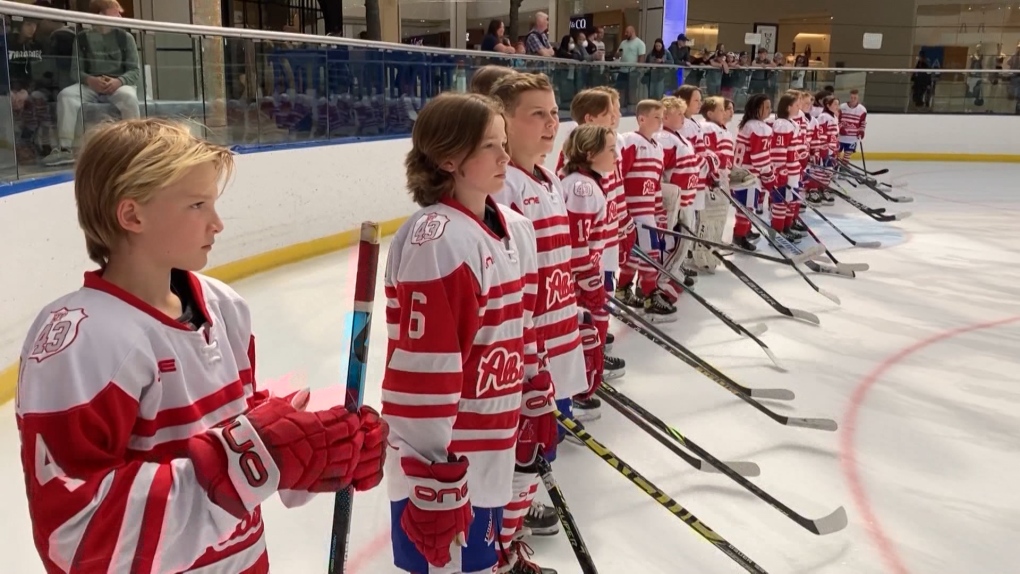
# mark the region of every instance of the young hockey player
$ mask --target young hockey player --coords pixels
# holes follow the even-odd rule
[[[515,73],[514,69],[506,66],[496,65],[486,65],[474,71],[471,78],[470,91],[472,93],[489,96],[492,87],[497,81],[506,76]]]
[[[520,543],[505,544],[495,536],[505,505],[511,501],[514,463],[530,464],[540,449],[556,448],[552,381],[542,368],[531,317],[536,289],[537,251],[533,225],[522,216],[492,199],[504,186],[509,156],[506,151],[505,121],[498,103],[482,95],[447,93],[432,100],[421,110],[412,133],[412,148],[405,161],[409,192],[421,208],[398,230],[390,247],[385,274],[387,324],[390,334],[383,388],[383,413],[393,429],[390,443],[395,452],[388,470],[395,566],[407,572],[491,573],[501,563],[507,572],[539,572],[526,569]]]
[[[800,174],[799,151],[799,129],[792,117],[799,98],[794,94],[787,93],[780,97],[776,110],[776,118],[772,126],[773,134],[771,146],[771,154],[773,169],[776,174],[776,185],[770,204],[772,208],[772,228],[794,243],[798,242],[804,237],[792,229],[796,209],[792,191],[798,186]]]
[[[661,184],[663,207],[666,217],[666,229],[696,233],[694,204],[703,172],[707,167],[704,158],[696,153],[694,145],[679,133],[683,125],[692,120],[684,119],[687,106],[685,101],[672,95],[662,98],[663,112],[663,129],[655,134],[655,139],[663,149],[663,179]],[[683,277],[693,245],[687,240],[676,241],[672,236],[664,236],[662,246],[666,256],[664,265],[676,278]],[[679,299],[680,290],[669,277],[663,274],[658,278],[658,286],[671,304]],[[695,279],[691,275],[683,281],[688,286],[693,285]]]
[[[270,572],[260,504],[278,491],[286,506],[305,503],[313,492],[333,492],[351,485],[362,491],[380,483],[388,427],[369,406],[350,414],[341,405],[323,411],[307,412],[308,390],[281,399],[256,388],[253,322],[246,302],[226,284],[199,274],[223,225],[215,206],[221,191],[219,183],[232,169],[231,151],[193,137],[186,126],[154,118],[106,124],[90,134],[78,157],[73,189],[88,256],[100,269],[85,273],[83,287],[48,304],[33,322],[22,351],[16,410],[29,508],[37,549],[47,572],[213,571],[261,574]]]
[[[706,206],[702,214],[699,229],[699,236],[709,241],[722,242],[730,205],[729,201],[721,194],[730,193],[729,177],[734,164],[734,138],[727,126],[734,113],[733,101],[714,96],[708,98],[702,103],[701,112],[706,121],[702,125],[706,146],[719,160],[719,174],[706,199]],[[696,270],[711,272],[721,263],[704,245],[695,246],[692,262]]]
[[[564,145],[561,189],[569,217],[573,248],[571,263],[579,307],[589,314],[591,321],[582,322],[581,331],[587,364],[589,387],[581,401],[591,398],[602,382],[603,349],[601,344],[607,331],[609,317],[605,307],[607,299],[601,262],[605,243],[610,233],[616,235],[615,226],[607,225],[611,218],[601,183],[609,175],[616,171],[616,133],[613,128],[594,124],[577,126],[569,135]]]
[[[840,105],[839,112],[839,133],[838,137],[839,147],[839,160],[844,163],[849,162],[850,158],[856,150],[858,141],[863,141],[865,133],[867,110],[859,100],[859,89],[850,89],[849,96],[849,101]]]
[[[838,152],[838,124],[839,102],[833,95],[827,95],[822,98],[822,111],[815,120],[811,148],[811,162],[812,166],[808,168],[809,188],[808,201],[817,204],[832,205],[836,201],[828,189],[836,163],[836,156]]]
[[[662,127],[663,104],[656,100],[641,100],[636,107],[638,130],[623,135],[621,166],[628,211],[636,227],[636,243],[621,244],[621,257],[626,257],[615,296],[626,304],[636,307],[640,305],[651,321],[658,322],[676,321],[676,308],[657,286],[658,274],[654,268],[633,256],[629,251],[634,244],[652,258],[660,258],[661,247],[658,233],[648,227],[666,227],[667,219],[662,202],[661,185],[664,155],[662,147],[653,137]],[[639,282],[637,293],[631,290],[636,275]]]
[[[570,263],[572,248],[569,220],[557,177],[543,166],[544,158],[552,152],[559,125],[559,113],[551,83],[544,74],[516,73],[497,81],[491,94],[502,103],[507,121],[507,138],[511,158],[503,188],[493,199],[522,214],[531,221],[536,230],[538,250],[538,291],[534,320],[539,346],[547,352],[548,368],[554,384],[558,409],[567,416],[576,416],[579,421],[599,418],[600,401],[595,397],[585,400],[583,396],[588,390],[585,361],[579,331],[579,317]],[[503,519],[504,536],[521,526],[514,521],[518,512],[527,511],[523,525],[536,535],[552,535],[559,531],[556,511],[534,500],[539,478],[532,472],[518,472],[514,479],[514,498]],[[552,462],[555,453],[551,452],[547,458]]]
[[[769,148],[772,138],[772,130],[764,121],[771,112],[771,103],[767,95],[755,94],[748,98],[743,116],[738,127],[738,135],[734,153],[735,166],[745,169],[757,182],[752,185],[747,181],[735,183],[731,181],[732,193],[739,203],[752,210],[757,203],[759,193],[772,193],[776,188],[776,177],[772,164]],[[733,243],[738,247],[745,249],[753,249],[754,245],[747,238],[747,233],[751,227],[750,221],[738,210],[733,235]]]
[[[600,184],[606,200],[606,219],[604,226],[603,248],[600,259],[605,281],[614,276],[619,267],[619,219],[621,215],[621,204],[625,210],[622,180],[619,171],[619,159],[616,151],[616,167],[604,176]],[[590,124],[608,127],[614,131],[614,141],[619,140],[616,131],[620,119],[618,94],[611,88],[593,88],[583,90],[574,96],[571,103],[571,116],[578,126]],[[609,355],[612,343],[612,334],[603,331],[603,359],[602,376],[604,380],[610,380],[624,376],[626,364],[623,359]],[[558,154],[556,170],[558,175],[562,177],[562,170],[565,161],[562,149]]]

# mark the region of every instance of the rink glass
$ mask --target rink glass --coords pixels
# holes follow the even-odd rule
[[[830,85],[843,102],[854,87],[870,113],[1019,114],[1020,75],[1006,70],[870,70],[847,68],[772,68],[752,75],[753,69],[732,69],[726,78],[719,68],[592,62],[391,44],[233,28],[217,28],[124,19],[115,22],[134,37],[140,70],[136,87],[140,117],[167,117],[187,122],[196,134],[239,149],[403,137],[409,135],[418,110],[431,98],[445,91],[466,91],[474,71],[489,63],[548,74],[555,88],[563,119],[568,119],[571,97],[584,88],[608,84],[620,91],[625,115],[643,98],[663,96],[685,83],[698,85],[705,96],[721,95],[734,101],[739,113],[749,95],[763,92],[775,98],[790,87],[816,92]],[[58,123],[75,127],[74,147],[81,145],[80,133],[96,123],[120,117],[119,109],[107,102],[85,103],[76,118],[59,118],[58,93],[75,89],[80,56],[68,46],[68,38],[104,21],[85,13],[64,13],[71,21],[38,18],[39,10],[27,5],[2,15],[4,44],[14,48],[29,31],[35,43],[28,72],[23,59],[6,58],[0,84],[0,183],[67,174],[74,164],[51,165],[45,157],[58,142]],[[27,28],[25,17],[36,16]]]

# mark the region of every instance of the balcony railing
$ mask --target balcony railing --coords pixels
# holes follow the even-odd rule
[[[870,113],[1019,114],[1020,74],[1009,70],[965,70],[735,67],[727,71],[717,68],[590,62],[369,42],[350,39],[123,19],[36,7],[0,0],[7,63],[0,73],[0,185],[72,170],[73,153],[86,129],[99,122],[126,117],[168,117],[187,122],[203,137],[241,149],[286,144],[312,144],[409,135],[418,110],[429,98],[448,90],[466,91],[475,70],[491,63],[549,75],[565,117],[575,93],[590,86],[609,85],[619,89],[625,113],[642,98],[663,96],[684,83],[698,85],[706,96],[718,94],[734,101],[739,112],[750,93],[766,93],[774,98],[791,88],[816,92],[830,85],[842,99],[855,88]],[[88,77],[125,74],[123,84],[88,81]],[[128,55],[126,66],[103,58],[103,52]]]

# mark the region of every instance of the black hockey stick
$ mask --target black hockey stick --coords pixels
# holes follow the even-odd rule
[[[841,506],[827,516],[817,519],[810,519],[793,510],[736,472],[692,441],[676,433],[674,437],[689,450],[706,461],[720,472],[753,494],[773,507],[805,529],[817,535],[827,535],[841,530],[848,525],[846,510]],[[630,409],[642,417],[656,421],[656,426],[665,424],[637,403],[604,382],[597,393],[612,406],[621,412]]]
[[[718,473],[723,472],[712,464],[707,464],[702,460],[683,451],[674,442],[689,448],[687,439],[675,429],[650,413],[620,403],[625,399],[615,388],[609,387],[608,383],[602,382],[596,393],[606,400],[615,409],[695,469],[703,472]],[[760,476],[760,467],[754,462],[735,461],[723,462],[717,461],[713,464],[722,464],[742,476]],[[611,390],[606,391],[607,387]]]
[[[878,241],[872,241],[858,242],[851,238],[833,223],[818,209],[805,200],[798,192],[794,191],[794,196],[802,201],[817,215],[834,229],[847,241],[853,246],[863,248],[872,248],[872,249],[881,247],[881,243]]]
[[[748,287],[779,313],[789,317],[799,319],[817,325],[821,324],[819,318],[814,314],[803,310],[786,307],[780,303],[752,279],[732,261],[722,255],[715,247],[731,248],[723,244],[701,239],[688,235],[656,228],[651,228],[647,225],[644,227],[682,238],[686,237],[712,247],[711,252],[728,270],[736,276]],[[788,264],[783,259],[740,249],[733,247],[734,252],[747,254],[764,258],[781,263]]]
[[[897,221],[905,219],[911,216],[911,212],[904,212],[894,215],[886,215],[862,203],[851,197],[843,191],[835,188],[830,187],[829,191],[864,213],[873,219],[880,222],[887,223],[893,221]]]
[[[838,265],[834,267],[827,265],[823,265],[816,261],[812,260],[808,260],[803,263],[813,272],[830,274],[850,278],[855,278],[854,271]],[[774,242],[770,241],[773,247],[782,253],[778,248],[777,245],[785,248],[787,253],[803,255],[804,251],[798,246],[788,239],[781,233],[777,233],[773,236]],[[809,248],[818,253],[819,256],[824,253],[828,253],[828,250],[821,241],[816,239],[816,245]],[[767,222],[758,218],[759,223],[763,226],[768,226]]]
[[[829,299],[837,304],[841,304],[840,300],[835,294],[831,293],[817,285],[793,263],[790,258],[776,243],[777,240],[785,241],[789,247],[791,244],[780,234],[775,234],[776,240],[772,239],[767,231],[772,229],[768,225],[764,224],[756,214],[751,212],[733,198],[731,198],[733,205],[744,214],[744,216],[757,228],[779,255],[791,261],[791,266],[808,284],[813,289],[821,295]]]
[[[548,461],[540,454],[536,458],[537,472],[549,494],[569,543],[581,568],[583,574],[598,574],[598,571],[586,546],[561,489],[553,476],[551,467]]]
[[[579,440],[593,452],[652,498],[747,571],[757,574],[768,574],[765,570],[700,520],[676,501],[612,452],[588,434],[581,424],[557,411],[556,415],[559,422],[564,429]]]
[[[877,193],[888,201],[898,203],[907,203],[915,201],[912,197],[906,196],[893,196],[886,192],[882,187],[886,187],[890,190],[895,189],[891,184],[879,181],[869,176],[862,172],[861,168],[850,164],[848,169],[843,171],[844,174],[856,180],[857,182],[866,186]]]
[[[743,249],[733,245],[729,245],[700,238],[692,234],[674,231],[645,224],[641,225],[647,229],[663,234],[672,236],[681,239],[687,239],[708,246],[729,250],[735,253],[746,255],[752,257],[786,265],[793,263],[802,263],[808,260],[812,257],[819,255],[824,251],[821,248],[817,249],[809,249],[802,254],[795,257],[787,258],[779,257]]]
[[[673,355],[730,392],[736,395],[780,424],[818,430],[835,431],[838,427],[835,421],[830,419],[793,417],[780,415],[758,402],[757,398],[789,400],[794,397],[793,392],[785,389],[749,389],[740,385],[692,353],[644,318],[637,312],[628,308],[619,301],[611,297],[612,304],[607,306],[610,313],[617,319],[641,334],[660,347]],[[786,393],[782,396],[767,396],[779,392]],[[761,391],[768,391],[767,395]]]
[[[641,250],[638,246],[634,245],[631,252],[640,259],[654,268],[682,289],[719,319],[737,334],[746,336],[755,342],[769,358],[778,370],[787,371],[778,361],[767,344],[761,341],[755,333],[741,325],[710,303],[695,291],[693,287],[683,286],[683,281],[679,279],[660,264]],[[764,324],[759,324],[757,331],[764,333],[767,328]]]

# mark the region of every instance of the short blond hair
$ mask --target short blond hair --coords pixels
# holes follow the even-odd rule
[[[635,116],[641,116],[646,115],[652,112],[664,109],[663,103],[657,100],[650,99],[646,99],[638,102],[635,108]]]
[[[118,221],[117,209],[121,202],[129,199],[145,204],[160,190],[176,183],[194,167],[213,162],[221,176],[230,177],[234,166],[232,154],[228,148],[213,144],[193,136],[186,125],[159,118],[144,118],[103,124],[90,132],[78,156],[74,180],[74,188],[79,224],[84,232],[87,252],[90,259],[105,268],[109,261],[112,248],[125,233]]]
[[[687,103],[683,100],[674,96],[667,96],[662,98],[661,103],[665,111],[676,111],[681,114],[685,114],[687,107]]]
[[[505,76],[496,81],[489,94],[501,103],[507,115],[513,115],[521,95],[526,92],[533,91],[553,91],[553,87],[548,77],[542,73],[527,73],[517,72]]]

